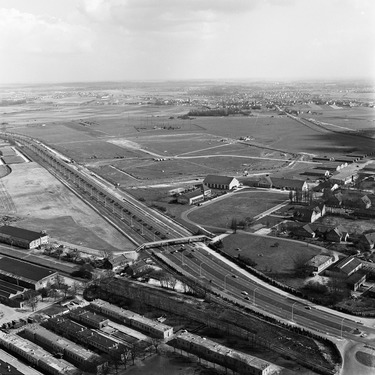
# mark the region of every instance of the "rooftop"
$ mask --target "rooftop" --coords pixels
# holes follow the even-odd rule
[[[40,361],[44,363],[48,364],[48,366],[56,370],[61,375],[79,374],[78,369],[65,360],[56,358],[54,356],[37,345],[28,340],[24,339],[19,336],[5,333],[0,330],[0,341],[6,342],[19,349],[26,353],[31,355]]]
[[[21,277],[30,280],[37,282],[49,276],[56,274],[56,272],[43,267],[34,265],[23,261],[11,258],[5,257],[0,258],[0,273],[8,273],[12,275]]]
[[[207,175],[203,182],[205,184],[219,184],[224,185],[229,184],[233,181],[234,177],[230,177],[217,175]]]
[[[85,361],[87,361],[90,359],[94,360],[100,358],[100,356],[93,352],[77,344],[72,341],[58,335],[39,325],[33,325],[35,326],[30,326],[25,329],[25,331],[29,331],[30,333],[35,334],[53,343],[54,347],[58,347],[62,349],[68,348],[69,351],[75,353],[75,355],[81,358]]]
[[[116,313],[125,318],[129,320],[136,320],[143,323],[153,327],[156,330],[163,332],[167,331],[171,329],[171,327],[162,323],[153,320],[128,310],[123,309],[115,305],[109,303],[103,300],[97,299],[93,301],[92,300],[91,305],[96,305],[100,307],[105,308]]]
[[[268,362],[264,360],[236,350],[232,349],[217,343],[213,341],[188,332],[184,332],[178,335],[179,340],[182,340],[189,342],[193,342],[214,352],[222,354],[228,357],[231,357],[236,359],[247,364],[262,370],[270,366]]]
[[[334,258],[332,256],[324,255],[317,255],[315,256],[307,262],[307,265],[313,267],[318,267],[323,264],[332,259]]]
[[[31,242],[42,237],[47,236],[47,234],[39,232],[32,231],[25,229],[11,226],[7,225],[3,225],[5,226],[0,226],[0,234],[3,234],[11,236],[17,238],[23,239]]]

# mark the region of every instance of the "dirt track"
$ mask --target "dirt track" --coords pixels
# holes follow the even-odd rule
[[[0,180],[0,218],[7,216],[18,219],[13,224],[23,228],[37,231],[46,230],[51,237],[64,241],[93,248],[93,249],[114,251],[134,249],[134,245],[127,240],[74,194],[43,168],[35,162],[12,165],[12,173]]]

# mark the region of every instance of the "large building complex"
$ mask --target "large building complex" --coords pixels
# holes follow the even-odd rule
[[[25,337],[35,343],[64,356],[68,360],[80,368],[89,370],[105,362],[99,355],[77,344],[72,341],[58,335],[39,325],[34,325],[26,328],[23,332]]]
[[[63,359],[56,358],[50,353],[28,340],[14,334],[7,334],[1,331],[0,332],[0,345],[9,351],[18,355],[26,360],[33,365],[38,367],[42,370],[49,374],[56,375],[80,375],[81,371],[70,363]]]
[[[6,243],[15,246],[28,249],[32,249],[44,244],[48,244],[49,240],[49,236],[43,232],[36,232],[16,227],[6,225],[0,227],[0,242]]]

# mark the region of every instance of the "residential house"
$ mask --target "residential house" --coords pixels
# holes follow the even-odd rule
[[[362,234],[359,238],[359,245],[362,245],[366,250],[370,250],[374,249],[375,243],[375,232],[371,232],[371,233]]]
[[[300,207],[296,209],[294,213],[294,217],[299,221],[305,222],[312,223],[319,219],[321,217],[325,215],[326,211],[325,205],[323,204],[319,204],[317,205],[313,205],[309,207]]]
[[[295,236],[306,238],[315,238],[316,234],[309,224],[306,224],[306,225],[294,227],[291,231]]]
[[[227,190],[231,190],[236,187],[240,185],[239,181],[235,178],[234,177],[230,177],[217,175],[209,175],[204,179],[203,184],[204,184],[210,188],[216,189]]]
[[[338,226],[333,228],[326,232],[325,238],[327,241],[336,242],[345,242],[348,240],[349,236],[349,234],[346,228],[345,228],[341,225]]]

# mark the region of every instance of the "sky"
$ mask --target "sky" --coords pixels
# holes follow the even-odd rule
[[[277,80],[295,80],[372,79],[375,83],[375,0],[0,0],[0,84],[21,83],[147,80],[224,79]]]

